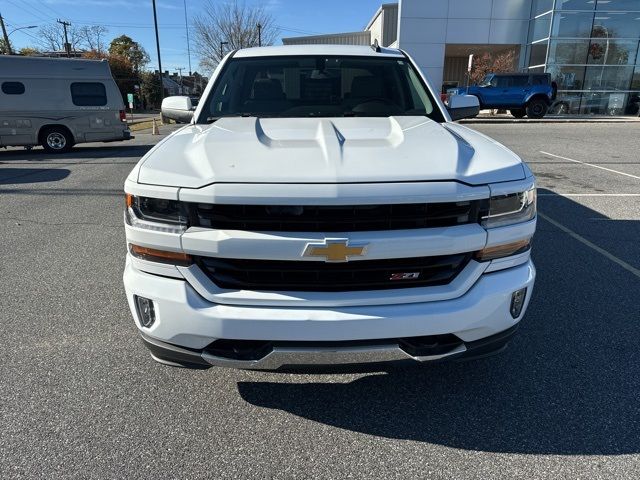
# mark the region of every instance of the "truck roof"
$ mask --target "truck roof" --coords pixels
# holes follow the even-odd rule
[[[97,60],[37,57],[32,57],[0,55],[0,78],[68,78],[79,79],[83,78],[92,79],[111,79],[112,77],[108,62],[104,60]]]
[[[234,58],[246,58],[270,56],[290,56],[313,55],[361,56],[372,57],[404,57],[403,53],[397,49],[380,47],[380,51],[376,52],[372,47],[368,46],[334,45],[283,45],[281,46],[258,47],[241,49],[235,53]]]

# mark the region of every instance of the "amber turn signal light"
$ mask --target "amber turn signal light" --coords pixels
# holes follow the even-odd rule
[[[131,194],[127,194],[129,193],[125,194],[125,199],[127,208],[131,208],[134,204],[134,201],[135,197]]]
[[[134,244],[129,244],[130,253],[135,257],[144,260],[174,265],[185,266],[191,265],[193,261],[191,256],[187,254],[178,252],[173,252],[142,247]]]
[[[479,261],[487,261],[510,256],[525,252],[530,246],[530,239],[526,239],[510,243],[488,247],[476,253],[475,258]]]

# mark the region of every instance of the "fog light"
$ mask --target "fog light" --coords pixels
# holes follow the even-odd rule
[[[515,319],[519,317],[522,311],[526,298],[527,288],[523,288],[513,293],[512,296],[510,308],[510,312],[513,318]]]
[[[134,299],[139,319],[142,326],[148,328],[152,326],[155,321],[155,316],[154,305],[152,300],[134,295]]]

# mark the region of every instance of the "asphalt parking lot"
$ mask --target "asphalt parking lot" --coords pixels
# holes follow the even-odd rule
[[[640,464],[640,242],[640,127],[636,124],[517,124],[471,126],[502,142],[526,159],[539,180],[539,219],[533,256],[539,271],[535,294],[517,336],[503,355],[467,363],[321,369],[280,373],[227,370],[190,371],[155,364],[139,340],[125,301],[121,279],[125,250],[122,220],[122,186],[127,173],[158,138],[142,133],[131,143],[79,146],[67,155],[51,156],[40,151],[0,150],[0,478],[399,478],[560,479],[637,478]]]

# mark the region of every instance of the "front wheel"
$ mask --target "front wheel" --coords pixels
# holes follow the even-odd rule
[[[511,109],[510,112],[512,116],[519,119],[524,118],[524,117],[526,113],[525,109]]]
[[[538,119],[543,118],[547,112],[548,108],[547,104],[544,100],[540,99],[532,99],[528,104],[526,108],[526,113],[529,118]]]
[[[64,153],[69,151],[73,145],[73,140],[68,130],[58,127],[51,127],[43,132],[41,138],[41,144],[46,151],[52,153]]]

